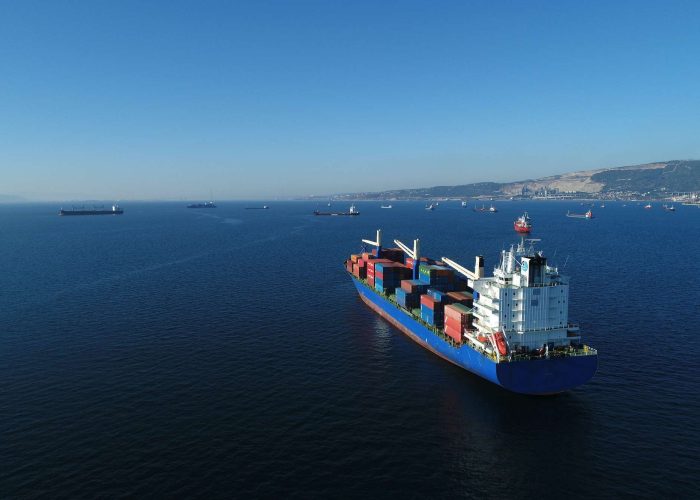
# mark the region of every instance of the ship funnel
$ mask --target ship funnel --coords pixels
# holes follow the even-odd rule
[[[484,257],[482,256],[476,256],[475,259],[475,264],[474,273],[477,278],[483,278],[485,274],[484,271]]]

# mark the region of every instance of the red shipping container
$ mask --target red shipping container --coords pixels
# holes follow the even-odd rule
[[[374,259],[374,255],[370,253],[366,252],[364,253],[362,253],[362,259],[366,261],[369,260]]]
[[[374,277],[370,277],[368,276],[367,280],[370,287],[374,288],[375,284],[375,279]]]
[[[375,277],[375,279],[384,279],[384,275],[383,272],[379,271],[375,271],[374,275]]]
[[[358,260],[357,265],[361,268],[365,268],[367,264],[368,263],[364,260]]]
[[[423,294],[421,297],[421,304],[424,305],[430,309],[434,310],[442,310],[443,306],[440,302],[431,296],[427,294]]]
[[[375,278],[375,274],[374,270],[368,268],[367,271],[367,276],[373,278],[373,279]]]
[[[384,263],[389,264],[392,262],[387,259],[371,259],[373,260],[369,260],[367,264],[368,268],[374,271],[376,263]]]
[[[452,338],[456,343],[461,344],[462,342],[462,335],[460,330],[456,330],[446,326],[444,330],[445,334]]]
[[[465,311],[466,307],[461,304],[451,304],[445,306],[445,316],[457,319],[461,322],[462,320],[462,316],[468,316],[471,314],[469,311]]]
[[[471,326],[469,321],[462,322],[454,318],[448,317],[446,315],[444,322],[445,326],[453,329],[458,331],[462,331],[466,328],[468,328]]]

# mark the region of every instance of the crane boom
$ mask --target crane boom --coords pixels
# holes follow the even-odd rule
[[[464,267],[448,258],[442,256],[441,260],[446,264],[453,269],[466,277],[471,280],[475,280],[479,278],[479,276],[473,272]]]
[[[370,245],[377,247],[381,247],[381,229],[378,229],[376,233],[376,241],[372,241],[367,239],[364,239],[361,241],[367,244]]]

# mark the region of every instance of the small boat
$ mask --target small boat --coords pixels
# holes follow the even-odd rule
[[[652,209],[652,206],[649,202],[648,204],[644,206],[644,209]]]
[[[461,202],[461,207],[463,208],[467,208],[468,205],[466,200]]]
[[[384,209],[389,209],[393,208],[391,204],[389,205],[385,205],[387,206],[382,205],[381,208]]]
[[[600,206],[600,208],[605,208],[605,203],[602,203]]]
[[[567,211],[566,217],[575,218],[592,219],[593,217],[592,211],[589,209],[588,211],[582,214],[580,213],[574,213]]]
[[[663,207],[665,211],[675,212],[675,207],[672,205],[669,206],[665,204],[664,203]]]
[[[492,205],[491,204],[489,208],[486,208],[483,204],[481,208],[477,208],[476,205],[473,210],[477,212],[485,212],[496,213],[497,211],[496,207]]]
[[[521,233],[530,233],[532,226],[527,211],[524,214],[514,221],[514,231]]]
[[[433,211],[435,209],[435,205],[431,204],[425,207],[425,210]]]
[[[317,210],[313,211],[313,215],[320,216],[357,216],[361,214],[357,209],[353,203],[348,212],[321,212]]]

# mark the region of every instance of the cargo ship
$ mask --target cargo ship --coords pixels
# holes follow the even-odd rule
[[[205,202],[203,203],[194,203],[187,206],[187,208],[195,209],[204,208],[217,208],[216,204],[213,202]]]
[[[524,240],[502,253],[492,276],[485,276],[483,256],[477,256],[473,272],[445,256],[439,261],[420,256],[420,241],[415,239],[412,249],[395,239],[398,248],[382,248],[381,231],[377,231],[376,241],[362,240],[375,248],[371,251],[351,256],[345,264],[360,297],[370,308],[417,343],[442,358],[509,391],[530,395],[550,395],[563,392],[588,382],[596,372],[598,360],[597,350],[582,343],[578,325],[569,322],[568,313],[569,280],[548,263],[543,253],[533,251],[534,240]]]
[[[59,212],[59,216],[68,216],[91,215],[119,215],[123,214],[123,210],[117,205],[113,205],[111,209],[107,209],[101,208],[99,209],[95,208],[91,209],[77,208],[74,207],[70,210],[64,210],[62,207]]]
[[[514,228],[516,232],[523,233],[530,233],[532,227],[531,220],[527,212],[524,213],[524,214],[514,221]]]
[[[569,211],[568,210],[566,216],[571,218],[575,218],[592,219],[593,217],[592,211],[589,209],[588,211],[582,214],[580,213],[573,213]]]
[[[356,216],[360,214],[360,213],[357,209],[353,203],[350,207],[348,212],[323,212],[316,210],[313,213],[314,215],[319,216]]]

